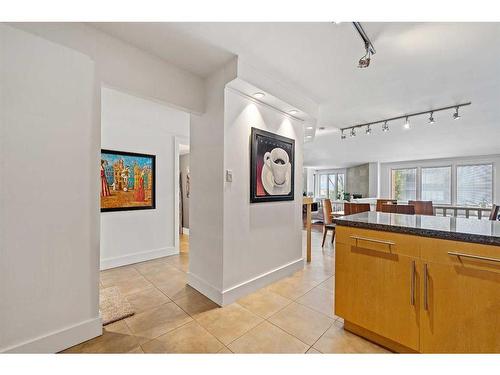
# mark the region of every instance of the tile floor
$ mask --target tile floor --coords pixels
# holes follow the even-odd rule
[[[188,237],[181,236],[181,254],[100,272],[100,287],[118,286],[136,310],[135,315],[104,327],[103,335],[68,349],[65,353],[387,353],[385,349],[344,330],[342,320],[333,314],[334,264],[334,251],[330,244],[321,249],[321,233],[313,232],[312,241],[313,247],[312,262],[296,273],[243,298],[232,304],[221,308],[186,284],[188,265]]]

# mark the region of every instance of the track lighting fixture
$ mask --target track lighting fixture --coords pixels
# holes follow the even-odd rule
[[[406,129],[410,129],[410,124],[408,118],[408,116],[407,116],[405,121],[404,128]]]
[[[420,116],[422,115],[429,114],[428,123],[433,124],[435,123],[434,112],[444,111],[446,110],[455,109],[455,112],[453,114],[453,119],[456,120],[460,118],[459,112],[459,108],[466,106],[471,105],[471,102],[467,102],[456,105],[432,109],[432,110],[411,113],[403,115],[367,123],[359,124],[343,128],[341,128],[341,140],[346,138],[345,132],[349,132],[350,136],[352,137],[356,136],[356,128],[362,128],[366,127],[365,133],[368,135],[372,133],[372,126],[378,124],[382,124],[382,131],[385,132],[389,131],[388,122],[397,120],[401,119],[405,119],[404,129],[410,129],[410,117]]]
[[[370,64],[371,56],[376,53],[375,49],[371,41],[362,26],[360,22],[353,22],[353,25],[359,34],[364,43],[365,51],[365,55],[360,58],[358,64],[358,68],[367,68]]]
[[[361,57],[358,63],[358,68],[366,68],[369,66],[371,58],[370,59],[371,54],[370,49],[368,44],[365,44],[365,48],[366,52],[364,56]]]
[[[430,124],[434,124],[435,122],[435,120],[433,116],[433,112],[431,112],[430,115],[428,123]]]

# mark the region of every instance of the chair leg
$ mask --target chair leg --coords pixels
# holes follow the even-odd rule
[[[324,247],[324,245],[327,233],[327,229],[325,225],[323,228],[323,234],[322,247]]]
[[[332,236],[331,243],[333,244],[335,236],[335,229],[333,229],[332,232]]]

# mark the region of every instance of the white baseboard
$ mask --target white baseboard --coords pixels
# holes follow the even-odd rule
[[[22,343],[5,348],[0,348],[0,353],[56,353],[85,341],[101,335],[102,333],[102,321],[100,316],[77,324]]]
[[[182,227],[184,228],[182,228],[182,233],[185,235],[189,235],[189,228]]]
[[[290,275],[298,270],[303,268],[304,262],[304,258],[300,258],[289,263],[257,276],[244,282],[223,290],[223,306],[232,303],[241,298],[263,287]]]
[[[222,295],[221,291],[204,280],[195,275],[188,271],[188,285],[192,287],[220,306],[222,306],[223,298],[222,300]]]
[[[118,257],[111,258],[101,259],[100,264],[100,269],[103,270],[122,266],[136,263],[150,260],[162,257],[174,255],[179,252],[173,247],[165,247],[163,248],[146,251],[129,254]]]
[[[276,268],[246,281],[221,291],[216,288],[197,276],[191,273],[188,274],[188,284],[219,305],[224,306],[234,302],[239,299],[265,286],[292,274],[303,267],[304,259],[300,258],[282,266]]]

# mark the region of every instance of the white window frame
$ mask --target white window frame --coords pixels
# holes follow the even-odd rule
[[[390,177],[390,183],[389,188],[390,186],[390,191],[391,199],[396,199],[393,195],[393,171],[401,170],[405,170],[412,169],[416,170],[416,181],[415,179],[416,187],[416,193],[415,200],[420,200],[420,188],[419,190],[420,178],[419,167],[415,166],[410,166],[406,167],[402,167],[392,168],[390,170],[390,174],[389,179]]]
[[[338,190],[338,175],[344,175],[344,192],[347,184],[346,179],[347,174],[345,170],[326,170],[322,171],[318,171],[315,176],[315,197],[321,199],[325,199],[329,198],[329,186],[328,175],[335,175],[335,200],[337,200]],[[320,195],[321,185],[321,176],[327,176],[327,195]]]
[[[450,168],[450,203],[436,203],[439,205],[445,205],[452,206],[454,201],[456,202],[456,165],[454,169],[453,164],[447,164],[449,165],[423,166],[418,167],[417,174],[417,180],[419,180],[419,187],[417,190],[417,196],[419,196],[418,200],[422,200],[422,169],[445,168]],[[455,184],[453,183],[455,178]]]
[[[454,201],[454,205],[458,205],[457,196],[458,198],[458,167],[476,166],[480,166],[489,165],[492,167],[492,182],[491,186],[492,204],[494,204],[496,199],[495,194],[495,163],[493,162],[487,162],[481,163],[475,162],[477,163],[457,163],[455,166],[455,178]]]
[[[462,162],[431,165],[411,164],[407,165],[401,164],[389,168],[389,190],[392,200],[392,176],[394,170],[415,169],[417,170],[416,175],[416,200],[422,200],[422,168],[438,168],[451,167],[451,204],[437,204],[440,206],[457,206],[458,204],[457,200],[458,184],[458,172],[457,174],[458,167],[467,166],[479,166],[488,165],[492,166],[492,184],[491,188],[492,196],[492,202],[495,203],[497,198],[495,189],[496,187],[495,183],[496,173],[496,163],[493,161],[477,161],[473,162]]]

